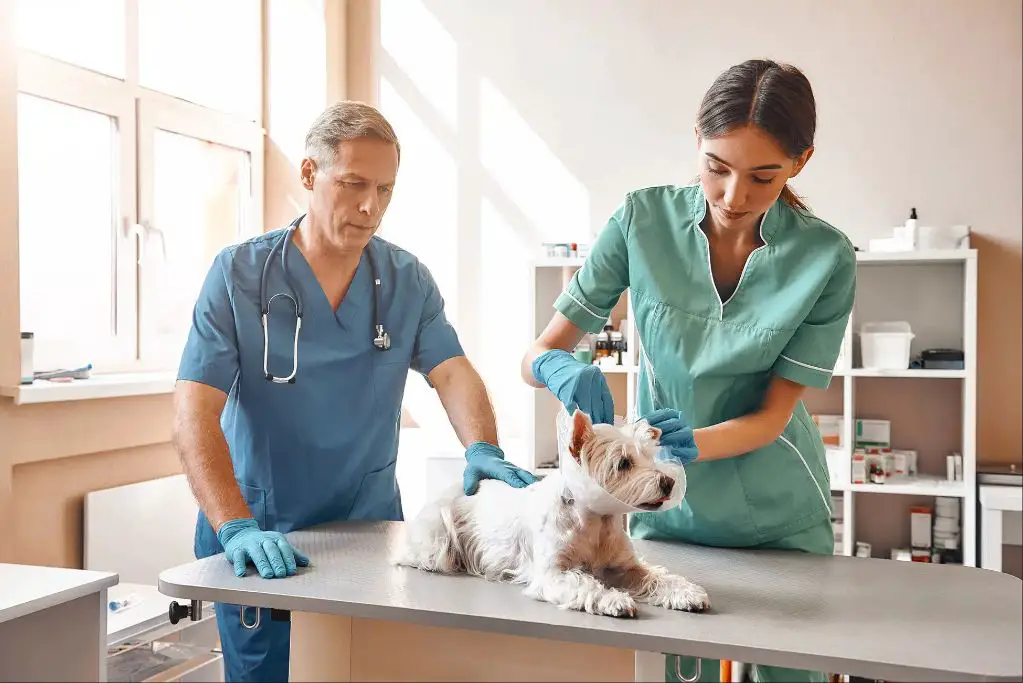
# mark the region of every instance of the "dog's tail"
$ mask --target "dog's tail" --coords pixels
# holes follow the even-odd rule
[[[451,501],[429,504],[413,521],[407,524],[404,542],[399,548],[397,554],[392,561],[396,564],[414,567],[424,570],[445,573],[464,572],[466,567],[465,554],[459,539],[458,528]]]

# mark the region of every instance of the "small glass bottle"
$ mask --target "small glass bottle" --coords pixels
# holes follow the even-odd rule
[[[620,366],[623,364],[622,356],[624,349],[624,341],[622,331],[614,331],[610,333],[610,350],[616,360],[616,364]]]
[[[606,326],[603,330],[596,335],[596,338],[594,354],[594,362],[599,363],[602,358],[610,356],[610,336],[609,334],[610,326]]]

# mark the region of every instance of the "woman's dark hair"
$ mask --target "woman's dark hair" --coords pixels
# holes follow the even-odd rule
[[[701,137],[711,139],[752,124],[775,139],[790,157],[796,158],[813,144],[816,126],[816,110],[814,97],[810,83],[801,71],[793,66],[769,60],[749,60],[731,67],[717,77],[705,95],[700,107],[697,120],[697,129]],[[794,208],[806,210],[806,206],[786,184],[780,197]]]

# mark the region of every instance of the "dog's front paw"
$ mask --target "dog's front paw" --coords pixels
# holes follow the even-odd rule
[[[655,602],[661,606],[676,610],[694,612],[702,612],[710,608],[710,603],[708,594],[702,587],[681,577],[672,577],[671,581],[666,585],[664,591]]]
[[[588,602],[585,606],[586,611],[596,615],[602,615],[620,618],[635,618],[637,614],[637,603],[631,595],[621,590],[612,589],[601,592],[594,600]]]

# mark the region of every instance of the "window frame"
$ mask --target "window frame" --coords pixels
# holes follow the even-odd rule
[[[145,254],[149,246],[145,225],[154,226],[154,186],[153,140],[158,129],[241,150],[248,154],[251,186],[250,201],[244,208],[248,221],[240,240],[264,232],[265,119],[266,0],[259,0],[259,60],[251,66],[260,72],[258,100],[262,103],[257,121],[241,115],[213,109],[141,86],[138,79],[139,51],[138,0],[125,0],[125,78],[106,75],[17,46],[17,91],[113,117],[117,125],[119,161],[117,171],[119,224],[114,232],[115,268],[115,335],[110,354],[90,358],[95,374],[164,372],[176,370],[166,358],[143,356],[144,335],[140,322],[146,303],[143,272]],[[42,351],[45,340],[37,339],[35,343]],[[75,351],[63,345],[62,351]]]

